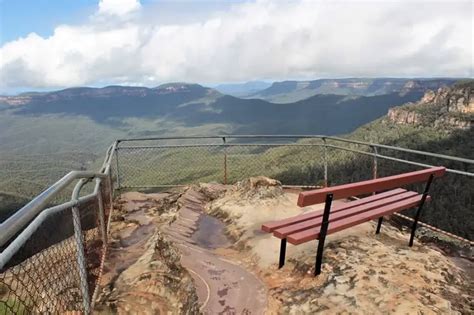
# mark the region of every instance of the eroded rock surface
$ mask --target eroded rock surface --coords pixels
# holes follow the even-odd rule
[[[379,235],[375,235],[375,223],[369,222],[329,236],[326,242],[322,275],[312,277],[317,241],[295,246],[289,245],[287,249],[287,262],[283,269],[277,269],[279,240],[259,230],[262,223],[322,208],[322,204],[299,209],[296,205],[298,191],[284,190],[278,181],[260,177],[229,186],[206,184],[189,187],[173,193],[159,194],[146,194],[131,193],[124,198],[112,224],[111,245],[104,275],[102,279],[103,289],[97,304],[97,312],[192,314],[202,313],[215,314],[334,314],[338,313],[369,314],[379,313],[388,314],[425,313],[446,314],[472,314],[474,310],[472,299],[474,294],[472,250],[463,251],[463,256],[451,257],[431,242],[423,243],[418,239],[413,248],[407,246],[409,234],[386,223]]]
[[[117,203],[119,207],[114,214],[114,220],[111,226],[111,237],[110,246],[101,283],[102,291],[96,304],[96,312],[127,314],[199,314],[199,308],[198,299],[192,278],[180,262],[180,253],[169,240],[164,237],[157,227],[161,224],[171,221],[174,217],[177,208],[175,204],[181,193],[167,194],[154,194],[148,195],[137,193],[126,193]]]
[[[474,307],[472,302],[473,290],[472,260],[463,259],[464,269],[452,258],[446,256],[435,246],[418,242],[411,249],[407,244],[409,235],[387,224],[383,226],[381,234],[375,235],[375,223],[369,222],[329,236],[326,242],[322,274],[318,277],[313,277],[314,263],[317,241],[311,242],[297,246],[290,245],[287,249],[287,263],[281,270],[277,269],[279,246],[279,240],[268,234],[260,232],[260,225],[265,222],[320,208],[322,205],[301,209],[296,206],[297,194],[285,192],[273,198],[257,198],[266,195],[262,190],[263,186],[256,187],[246,186],[250,189],[258,189],[259,193],[245,192],[240,189],[228,190],[225,194],[208,205],[207,211],[225,219],[230,234],[236,238],[236,245],[225,252],[229,259],[240,259],[246,262],[247,266],[259,273],[269,290],[269,298],[270,312],[286,314],[299,314],[322,313],[326,314],[347,313],[359,314],[376,313],[392,314],[421,313],[454,314],[459,313],[472,314]],[[270,185],[269,190],[274,191],[276,186]],[[246,200],[245,195],[254,197]]]
[[[242,266],[242,262],[238,259],[229,260],[224,258],[216,250],[223,249],[232,245],[232,241],[225,236],[225,225],[215,218],[205,214],[204,209],[207,202],[222,195],[226,188],[218,185],[202,185],[198,187],[190,187],[178,200],[179,208],[177,218],[171,224],[161,227],[167,236],[182,253],[181,264],[188,270],[194,278],[201,306],[200,310],[205,314],[265,314],[267,303],[267,296],[265,285],[252,273]]]

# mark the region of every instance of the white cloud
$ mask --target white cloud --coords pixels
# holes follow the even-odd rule
[[[350,1],[340,2],[318,1],[261,1],[236,4],[223,11],[215,12],[198,21],[180,23],[179,20],[165,24],[142,17],[139,12],[145,10],[137,0],[102,0],[99,4],[98,13],[84,26],[59,25],[52,36],[44,38],[33,33],[24,38],[7,43],[0,48],[0,85],[5,88],[22,86],[32,88],[132,82],[152,85],[168,81],[221,82],[266,79],[371,76],[473,76],[472,2],[468,1],[433,2],[419,1],[400,1],[394,2],[378,1],[364,2]],[[124,20],[132,11],[137,14]]]
[[[139,0],[100,0],[98,7],[98,14],[110,15],[123,16],[135,11],[139,10],[141,6]]]

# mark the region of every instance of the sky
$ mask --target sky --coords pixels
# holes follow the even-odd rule
[[[474,56],[473,25],[474,8],[472,0],[396,0],[334,0],[330,1],[308,0],[257,0],[253,1],[207,0],[60,0],[0,0],[0,94],[28,90],[45,90],[76,86],[103,86],[113,84],[155,86],[165,82],[194,82],[210,84],[264,80],[308,79],[350,77],[473,77]]]

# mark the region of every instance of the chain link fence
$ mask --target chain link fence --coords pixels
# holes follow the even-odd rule
[[[474,208],[473,204],[474,188],[474,161],[450,159],[436,154],[421,154],[414,151],[330,137],[302,137],[256,136],[236,137],[219,137],[171,139],[129,140],[121,142],[117,148],[116,165],[121,189],[147,189],[194,184],[201,182],[215,182],[231,184],[252,176],[265,176],[277,179],[287,186],[299,186],[320,187],[360,181],[418,170],[431,166],[446,166],[449,170],[444,177],[436,180],[431,190],[433,200],[423,213],[423,219],[426,223],[468,239],[474,240]],[[423,191],[424,185],[420,184],[406,187],[418,191]],[[410,210],[402,212],[409,217],[414,214]]]
[[[0,314],[60,313],[75,312],[90,313],[95,299],[107,249],[107,233],[114,197],[122,190],[151,189],[208,182],[231,184],[252,176],[265,176],[277,179],[287,186],[323,187],[393,175],[421,169],[425,167],[441,165],[448,168],[447,175],[436,180],[431,190],[433,200],[424,211],[422,219],[433,226],[471,240],[474,236],[473,224],[474,220],[474,161],[441,156],[329,137],[307,136],[253,136],[227,137],[202,137],[126,140],[116,142],[109,150],[100,173],[83,175],[82,180],[76,185],[71,201],[56,204],[58,199],[71,194],[70,186],[64,187],[49,199],[49,204],[43,206],[37,216],[3,244],[0,256]],[[416,185],[408,188],[422,191],[424,185]],[[408,211],[404,215],[410,216],[412,212]]]
[[[53,205],[58,196],[72,190],[67,185],[56,191],[56,197],[49,190],[42,194],[51,193],[48,209],[34,208],[41,196],[34,199],[25,208],[30,206],[30,210],[40,210],[39,214],[25,226],[21,226],[14,236],[1,246],[0,263],[0,314],[29,314],[90,313],[97,290],[107,248],[107,225],[112,209],[114,177],[109,166],[112,153],[105,161],[103,172],[94,175],[78,172],[76,177],[83,178],[76,184],[73,195],[69,202]],[[84,196],[79,196],[82,189]]]

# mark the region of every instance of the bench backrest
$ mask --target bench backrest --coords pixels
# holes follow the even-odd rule
[[[445,167],[435,167],[431,168],[407,173],[370,180],[354,183],[341,185],[303,192],[299,194],[297,205],[301,207],[312,205],[325,202],[327,194],[333,193],[333,200],[377,192],[400,187],[405,185],[427,181],[432,174],[435,177],[439,177],[443,176],[446,170]]]

